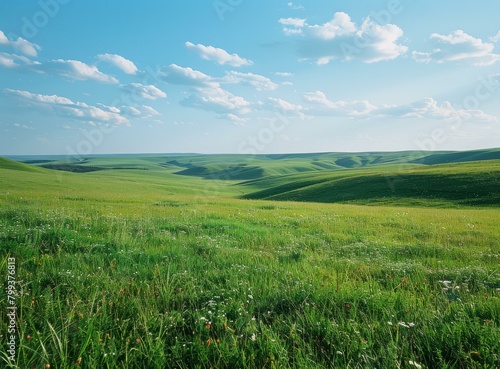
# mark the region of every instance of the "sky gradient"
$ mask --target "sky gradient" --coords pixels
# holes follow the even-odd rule
[[[252,154],[311,152],[423,150],[465,150],[500,147],[500,6],[499,0],[465,1],[395,0],[347,1],[180,0],[122,1],[41,0],[37,1],[3,1],[0,5],[0,155],[54,154],[79,156],[110,153],[229,153]]]

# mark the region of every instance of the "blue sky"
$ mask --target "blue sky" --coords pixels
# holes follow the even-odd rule
[[[469,1],[391,0],[378,1],[316,0],[303,1],[221,0],[148,1],[40,0],[36,1],[3,1],[0,5],[0,155],[54,154],[79,156],[108,153],[242,153],[249,154],[338,151],[465,150],[500,146],[500,3],[496,0]]]

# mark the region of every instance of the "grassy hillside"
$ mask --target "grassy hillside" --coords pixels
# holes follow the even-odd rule
[[[369,204],[435,206],[500,206],[500,159],[491,161],[475,162],[450,165],[438,165],[430,167],[411,169],[401,169],[395,170],[391,167],[369,171],[350,171],[326,175],[322,174],[314,176],[298,176],[268,179],[262,181],[251,181],[244,184],[250,188],[255,187],[260,189],[254,192],[244,195],[243,198],[277,200]]]
[[[0,169],[11,170],[23,171],[26,172],[37,173],[44,172],[40,168],[12,160],[6,158],[0,157]]]
[[[382,166],[415,167],[422,165],[431,165],[460,162],[500,159],[500,149],[490,149],[465,152],[435,152],[413,151],[391,152],[343,153],[276,154],[272,155],[166,155],[111,155],[91,156],[79,159],[67,159],[59,157],[25,157],[26,162],[52,169],[63,170],[75,172],[88,172],[102,170],[134,169],[139,170],[163,170],[180,175],[222,180],[241,180],[263,179],[273,176],[282,176],[308,172],[329,172],[341,170],[361,168],[370,168]]]
[[[434,153],[426,156],[422,158],[411,161],[414,163],[430,165],[448,163],[453,163],[474,161],[491,160],[500,160],[500,150],[496,149],[491,149],[489,150],[479,150],[460,152],[438,153]]]
[[[81,166],[108,167],[98,171],[78,173],[43,169],[0,160],[0,277],[6,288],[9,257],[16,259],[17,355],[14,364],[7,359],[7,335],[0,336],[0,361],[5,368],[211,368],[416,368],[500,368],[500,271],[500,232],[497,207],[465,206],[453,197],[472,186],[482,197],[498,198],[498,161],[435,166],[395,163],[357,168],[287,174],[245,181],[174,174],[190,165],[203,166],[218,165],[213,157],[158,157],[140,158],[91,158]],[[362,187],[373,186],[367,195],[381,186],[383,177],[391,174],[395,191],[411,192],[413,186],[435,190],[429,183],[463,186],[448,197],[441,195],[436,204],[461,204],[461,208],[412,207],[414,199],[400,194],[396,201],[406,206],[375,206],[376,197],[359,198]],[[330,186],[354,192],[358,201],[354,204],[251,200],[237,198],[243,192],[269,191],[266,197],[306,192],[309,199]],[[261,158],[263,163],[296,162],[307,159],[295,158]],[[0,331],[7,332],[10,320],[2,313]],[[0,310],[7,311],[7,299],[0,299]],[[233,157],[231,165],[244,165],[240,157]],[[143,170],[125,169],[129,165]],[[364,200],[372,206],[360,205]]]

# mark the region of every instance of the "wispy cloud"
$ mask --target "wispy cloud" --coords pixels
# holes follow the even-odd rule
[[[4,45],[9,46],[17,52],[29,57],[36,57],[41,49],[39,45],[30,42],[20,37],[14,40],[9,39],[0,29],[0,45]]]
[[[443,35],[434,33],[430,36],[430,41],[434,50],[427,52],[420,52],[414,51],[413,56],[416,61],[425,63],[434,62],[438,63],[453,62],[459,62],[470,63],[479,66],[485,66],[494,64],[500,60],[500,54],[495,54],[493,51],[495,47],[494,44],[485,42],[468,34],[461,30],[457,30],[447,35]]]
[[[103,105],[99,106],[94,106],[81,102],[74,102],[68,98],[55,95],[34,94],[27,91],[19,90],[5,89],[4,93],[15,96],[24,101],[31,107],[35,109],[41,109],[46,112],[50,112],[58,116],[94,123],[124,124],[128,123],[128,119],[120,115],[120,110],[115,107]]]
[[[496,43],[500,42],[500,31],[498,31],[498,33],[494,36],[489,38],[491,42]]]
[[[407,52],[408,47],[398,42],[403,35],[403,30],[394,24],[381,25],[374,22],[368,16],[359,27],[353,22],[348,14],[341,12],[336,12],[332,20],[322,24],[308,24],[306,20],[295,18],[283,18],[278,21],[283,25],[284,34],[296,38],[299,58],[316,60],[317,64],[326,64],[335,59],[346,61],[359,60],[365,63],[372,63],[395,59]]]
[[[184,99],[180,103],[184,106],[192,107],[215,112],[221,114],[246,114],[250,112],[250,103],[243,97],[234,95],[228,91],[218,87],[216,88],[206,88],[200,89],[195,93]]]
[[[32,69],[40,73],[51,75],[57,75],[72,80],[92,80],[103,83],[118,84],[119,82],[115,77],[101,72],[96,66],[86,64],[86,63],[76,60],[69,60],[57,59],[45,63],[41,63],[31,66]]]
[[[454,107],[450,101],[444,101],[440,103],[432,98],[428,97],[418,101],[417,101],[409,105],[399,105],[379,108],[376,112],[379,116],[388,116],[404,118],[421,118],[443,120],[459,117],[463,120],[479,122],[497,122],[497,117],[488,114],[481,110],[472,110],[464,109],[461,107]]]
[[[263,107],[268,110],[277,111],[285,115],[290,116],[295,116],[304,119],[307,117],[305,113],[306,109],[300,105],[291,103],[283,99],[279,98],[270,97],[263,103]]]
[[[149,118],[161,115],[160,113],[150,106],[144,105],[140,106],[123,106],[120,108],[122,115],[127,116],[134,118]]]
[[[300,5],[297,5],[292,2],[289,2],[287,3],[288,7],[289,7],[294,10],[303,10],[305,9],[304,6]]]
[[[175,64],[171,64],[171,65],[163,68],[159,71],[158,75],[160,78],[168,83],[202,88],[203,87],[219,87],[219,83],[213,80],[213,78],[201,72],[188,67],[182,67]]]
[[[133,75],[137,74],[138,70],[135,64],[131,61],[119,55],[115,54],[111,54],[105,53],[107,54],[100,54],[97,56],[100,61],[107,62],[113,65],[121,70],[127,74]]]
[[[268,78],[264,76],[256,74],[250,73],[243,73],[235,71],[228,71],[225,76],[218,81],[225,84],[239,84],[248,85],[254,88],[259,91],[266,90],[274,90],[279,86]]]
[[[29,126],[25,124],[22,124],[16,123],[15,122],[14,127],[27,130],[34,130],[35,128],[31,126]]]
[[[326,94],[321,91],[315,91],[315,92],[304,93],[304,100],[316,107],[315,113],[319,115],[342,116],[347,117],[362,116],[366,116],[374,111],[378,108],[365,100],[357,100],[349,102],[341,100],[337,101],[331,101],[327,98]]]
[[[226,119],[232,121],[233,123],[237,125],[241,125],[245,124],[248,120],[248,119],[243,118],[231,113],[227,113],[229,114],[222,114],[217,116],[217,118],[222,119]]]
[[[7,68],[13,69],[14,68],[23,67],[29,65],[37,64],[37,63],[26,57],[21,55],[0,52],[0,66]]]
[[[212,61],[216,62],[220,65],[227,65],[235,67],[249,66],[253,64],[253,62],[247,59],[243,58],[236,54],[230,54],[223,49],[211,46],[207,46],[200,44],[194,44],[188,41],[185,44],[187,48],[197,53],[203,60]]]
[[[166,98],[167,94],[158,88],[153,85],[143,85],[139,83],[132,83],[128,84],[124,84],[120,85],[120,90],[128,92],[136,96],[144,99],[155,100],[159,98]]]
[[[485,122],[497,122],[497,117],[488,114],[481,110],[468,110],[461,107],[455,107],[448,101],[444,101],[440,103],[434,99],[428,97],[407,105],[391,105],[377,106],[366,100],[354,101],[332,101],[327,98],[326,94],[321,91],[317,91],[304,94],[304,100],[312,106],[307,110],[309,114],[314,115],[338,117],[361,118],[382,118],[386,117],[423,119],[444,121],[445,120],[458,117],[464,121]]]

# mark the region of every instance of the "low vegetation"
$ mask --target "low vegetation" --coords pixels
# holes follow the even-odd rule
[[[7,317],[2,313],[0,361],[9,368],[119,368],[500,368],[500,253],[498,160],[429,167],[406,162],[354,168],[311,170],[307,176],[287,165],[288,174],[247,179],[221,176],[227,163],[208,157],[170,158],[137,157],[131,158],[97,158],[78,165],[107,168],[145,168],[141,170],[118,169],[79,173],[56,171],[0,159],[0,273],[5,288],[8,257],[14,257],[17,270],[17,360],[7,360]],[[234,156],[233,167],[260,166],[267,174],[280,169],[276,162],[285,158],[243,160]],[[189,167],[205,166],[217,176],[173,174]],[[288,158],[300,169],[318,157]],[[392,191],[386,178],[404,177]],[[379,195],[385,185],[389,189],[385,198]],[[2,300],[0,310],[6,311],[6,301]],[[260,196],[281,201],[255,199]]]

